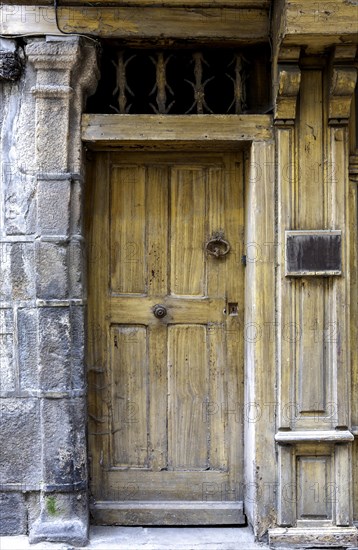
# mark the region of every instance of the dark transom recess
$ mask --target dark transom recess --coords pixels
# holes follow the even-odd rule
[[[246,51],[231,49],[185,49],[179,50],[127,49],[105,46],[103,51],[101,77],[96,94],[88,100],[87,113],[151,114],[223,114],[262,113],[270,111],[269,74],[268,52],[264,48],[259,57],[250,50]]]

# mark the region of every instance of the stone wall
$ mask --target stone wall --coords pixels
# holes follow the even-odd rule
[[[85,96],[93,91],[97,80],[95,43],[76,37],[49,37],[28,40],[24,48],[9,40],[0,40],[1,143],[0,234],[0,378],[2,429],[0,433],[1,534],[23,534],[29,532],[32,541],[47,540],[63,540],[81,544],[86,540],[88,524],[87,473],[84,356],[84,318],[85,298],[82,217],[83,166],[80,131],[80,119]]]

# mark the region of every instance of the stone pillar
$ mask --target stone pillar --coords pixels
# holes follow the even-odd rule
[[[10,482],[19,486],[21,504],[28,511],[30,542],[59,541],[81,545],[86,543],[88,527],[86,428],[86,387],[84,369],[84,314],[85,298],[82,227],[81,223],[83,168],[80,129],[81,115],[84,97],[96,83],[96,53],[93,43],[76,37],[48,37],[29,40],[25,50],[28,62],[19,87],[7,96],[3,123],[2,156],[3,196],[2,272],[4,283],[0,305],[0,324],[7,339],[7,360],[1,362],[9,388],[4,399],[6,415],[12,417],[14,430],[23,429],[25,440],[17,443],[15,464],[8,466],[1,480],[3,490],[8,491]],[[10,432],[3,444],[6,454],[7,442],[10,448],[14,435]],[[4,423],[6,430],[11,428],[8,417]]]

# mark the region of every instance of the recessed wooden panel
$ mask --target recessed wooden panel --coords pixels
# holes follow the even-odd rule
[[[327,520],[332,518],[332,503],[335,498],[334,493],[332,495],[333,484],[330,483],[331,479],[331,460],[330,456],[299,456],[297,459],[297,518],[300,520],[310,519],[308,520]]]
[[[198,167],[181,166],[173,169],[171,183],[171,204],[170,208],[171,220],[171,261],[170,265],[171,275],[171,292],[176,295],[197,296],[204,296],[206,292],[206,273],[204,257],[206,206],[205,194],[206,182],[205,170]]]
[[[297,323],[292,323],[291,331],[284,334],[296,347],[297,385],[298,389],[297,402],[300,413],[325,412],[326,404],[326,344],[325,340],[326,334],[324,330],[326,322],[325,315],[325,307],[326,281],[318,280],[311,280],[307,283],[300,285],[299,294]]]
[[[165,166],[147,166],[146,189],[146,202],[147,206],[146,213],[148,219],[147,238],[147,246],[146,253],[147,261],[148,295],[167,294],[168,290],[168,228],[169,224],[168,213],[169,187],[169,167]]]
[[[147,401],[148,397],[147,360],[147,335],[145,327],[137,326],[112,326],[111,332],[112,409],[113,413],[112,421],[113,429],[112,443],[113,449],[113,462],[114,466],[137,467],[144,467],[148,465],[147,424]]]
[[[110,270],[112,293],[145,293],[146,289],[145,240],[146,236],[145,229],[146,224],[145,201],[145,171],[143,167],[129,166],[113,167],[111,184],[110,205],[111,210],[110,219],[110,247],[111,259]]]
[[[194,325],[178,325],[169,328],[168,335],[168,414],[169,432],[168,451],[170,468],[179,469],[205,469],[209,467],[208,446],[208,426],[203,420],[202,411],[209,398],[209,387],[206,342],[206,326]]]

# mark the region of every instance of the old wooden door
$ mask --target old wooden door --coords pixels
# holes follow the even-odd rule
[[[92,173],[92,189],[88,191],[89,261],[88,367],[89,371],[89,431],[91,466],[92,512],[96,523],[123,524],[239,524],[244,521],[242,506],[243,436],[243,269],[241,260],[243,229],[243,167],[241,154],[207,153],[197,154],[180,151],[168,153],[98,153]]]

